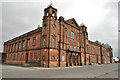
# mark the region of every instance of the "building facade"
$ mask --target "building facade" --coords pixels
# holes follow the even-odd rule
[[[102,64],[109,63],[113,63],[113,55],[111,46],[102,44],[99,41],[93,42],[89,40],[88,39],[88,35],[87,28],[83,23],[80,25],[79,26],[74,18],[68,19],[70,20],[65,20],[64,17],[60,16],[58,19],[57,14],[57,9],[55,8],[51,5],[48,6],[48,7],[44,9],[44,15],[42,21],[42,27],[38,27],[38,28],[27,33],[17,37],[4,43],[4,47],[3,54],[4,52],[7,56],[6,59],[6,63],[19,64],[24,64],[32,62],[40,62],[41,65],[45,67],[54,67],[71,66],[88,65],[94,63]]]

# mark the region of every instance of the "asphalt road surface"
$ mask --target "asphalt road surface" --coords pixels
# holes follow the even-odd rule
[[[104,64],[100,65],[84,66],[73,67],[61,68],[48,68],[32,67],[22,67],[18,66],[6,65],[2,65],[2,77],[5,78],[118,78],[118,64],[114,63],[115,64]],[[120,64],[119,65],[120,67]]]

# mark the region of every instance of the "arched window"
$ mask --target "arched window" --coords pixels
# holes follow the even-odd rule
[[[47,17],[49,12],[47,10],[46,15]]]
[[[55,60],[55,56],[54,57],[53,55],[52,60]]]
[[[53,10],[52,12],[52,16],[55,16],[55,12]]]

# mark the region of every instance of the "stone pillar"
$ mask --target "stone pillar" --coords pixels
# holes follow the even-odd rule
[[[76,65],[77,67],[77,60],[78,62],[77,58],[78,54],[76,53],[75,52],[75,57]]]
[[[73,53],[71,53],[71,64],[73,67]]]

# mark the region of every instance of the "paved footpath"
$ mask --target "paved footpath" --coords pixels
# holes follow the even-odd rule
[[[84,66],[73,67],[61,68],[48,68],[32,67],[22,67],[18,66],[6,65],[2,65],[2,77],[5,78],[118,78],[118,64],[114,63],[115,64],[104,64],[100,65]],[[119,65],[120,67],[120,64]]]

